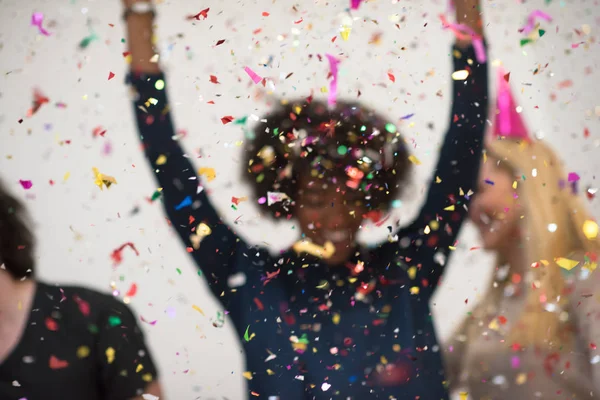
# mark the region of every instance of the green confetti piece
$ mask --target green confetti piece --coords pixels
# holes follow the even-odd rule
[[[162,193],[160,193],[162,192],[157,190],[152,194],[151,199],[152,202],[160,198]]]
[[[86,49],[93,41],[98,40],[98,37],[94,34],[92,34],[84,38],[80,41],[79,46],[82,49]]]
[[[99,331],[98,326],[94,324],[90,324],[89,326],[88,324],[88,330],[93,334],[97,334]]]
[[[198,270],[197,272],[198,276],[202,276],[203,275],[201,270]]]
[[[248,117],[246,116],[244,116],[234,121],[234,124],[239,125],[245,125],[247,122]]]
[[[546,32],[545,30],[541,29],[540,28],[538,32],[540,37],[542,37]]]
[[[176,268],[177,273],[180,275],[182,274],[182,273],[180,269],[181,268]]]
[[[122,321],[121,320],[118,316],[109,316],[109,317],[108,321],[110,326],[113,327],[120,325]]]
[[[249,324],[245,332],[244,336],[244,340],[247,342],[251,341],[250,340],[249,331]]]
[[[337,153],[340,155],[344,155],[348,152],[348,148],[346,146],[342,145],[337,148]]]
[[[390,133],[394,133],[398,130],[397,129],[395,125],[391,123],[387,123],[385,126],[386,131],[388,131]]]
[[[530,39],[521,39],[520,41],[520,45],[521,47],[527,44],[532,42],[532,40]]]

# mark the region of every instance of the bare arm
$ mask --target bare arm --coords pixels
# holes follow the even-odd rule
[[[457,0],[455,2],[456,20],[458,24],[463,24],[471,28],[478,36],[483,36],[483,24],[481,16],[482,12],[479,0]],[[472,42],[470,38],[463,39],[457,39],[456,44],[457,47],[464,48],[468,47]]]
[[[128,46],[131,57],[131,66],[132,70],[139,73],[153,74],[160,73],[159,63],[150,61],[156,53],[153,44],[153,20],[150,14],[143,15],[135,14],[131,14],[127,19],[127,30]],[[123,0],[124,6],[126,9],[139,0]]]

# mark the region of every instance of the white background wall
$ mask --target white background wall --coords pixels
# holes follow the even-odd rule
[[[153,326],[141,322],[152,348],[169,398],[242,398],[241,353],[229,323],[219,329],[210,324],[219,309],[172,231],[167,226],[160,203],[149,204],[145,199],[157,189],[139,147],[124,79],[127,69],[122,54],[127,48],[118,0],[0,0],[0,172],[10,189],[23,199],[32,213],[38,238],[39,276],[45,280],[82,284],[107,292],[113,279],[123,292],[134,282],[140,288],[132,303],[138,315],[158,322]],[[299,1],[294,9],[288,1],[195,1],[173,0],[159,2],[157,24],[176,125],[189,134],[183,142],[194,155],[201,148],[205,157],[195,164],[216,168],[217,179],[209,184],[215,204],[229,222],[239,218],[237,229],[253,242],[265,242],[275,250],[292,244],[297,232],[291,224],[272,225],[260,219],[252,202],[242,202],[237,212],[231,209],[231,197],[249,195],[249,188],[239,181],[240,142],[245,139],[239,126],[220,124],[221,116],[261,115],[275,96],[306,96],[326,85],[328,66],[313,55],[329,52],[342,56],[339,96],[354,99],[360,89],[363,101],[390,115],[392,120],[413,112],[416,116],[400,125],[406,137],[414,141],[413,151],[422,162],[398,212],[406,222],[421,202],[441,138],[449,122],[451,33],[442,31],[437,15],[446,9],[445,1],[374,0],[364,4],[357,13],[350,39],[332,42],[348,0]],[[600,27],[600,6],[597,0],[539,1],[482,1],[492,62],[504,64],[532,132],[539,132],[559,151],[569,168],[582,176],[581,188],[598,186],[594,173],[600,170],[600,84],[598,31]],[[468,251],[478,242],[470,226],[464,230],[450,270],[436,298],[436,316],[442,339],[475,301],[492,266],[481,250]],[[531,10],[541,8],[553,16],[555,21],[542,24],[547,34],[536,43],[520,48],[518,30]],[[252,83],[241,69],[246,65],[274,81],[275,93]],[[114,269],[109,253],[128,240],[136,244],[141,256],[125,250],[123,263]],[[50,99],[34,117],[26,118],[34,87],[39,87]],[[117,178],[119,184],[101,192],[94,184],[92,167]],[[43,12],[50,37],[41,36],[29,23],[33,11]],[[77,46],[92,28],[100,38],[83,51]],[[208,20],[189,22],[184,18],[210,6]],[[369,226],[363,238],[376,241],[386,234]],[[99,125],[107,129],[105,137],[94,138],[91,131]],[[33,188],[25,192],[17,180],[32,180]],[[599,201],[587,202],[596,216],[600,216]],[[373,34],[382,32],[381,44],[368,44]],[[217,75],[221,85],[209,83],[209,74]],[[191,308],[194,303],[204,310],[206,317]],[[581,34],[584,23],[590,27],[591,35]],[[386,77],[389,70],[397,77],[394,84]],[[270,66],[260,66],[273,56]],[[403,19],[395,27],[394,17]],[[591,137],[583,137],[587,126]],[[576,49],[570,44],[585,42]],[[227,40],[216,48],[218,39]],[[116,77],[108,82],[109,71]]]

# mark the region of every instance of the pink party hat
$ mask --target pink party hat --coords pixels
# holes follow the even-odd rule
[[[494,136],[500,136],[508,138],[530,141],[527,129],[521,115],[517,113],[514,99],[503,68],[499,66],[498,71],[497,102],[497,111],[495,116],[494,131]]]

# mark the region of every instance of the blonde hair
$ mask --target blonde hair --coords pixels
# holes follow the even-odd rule
[[[543,348],[568,349],[572,343],[572,331],[560,321],[560,312],[548,312],[546,305],[553,304],[560,310],[567,304],[567,298],[564,294],[565,284],[560,268],[554,260],[559,257],[567,258],[574,253],[595,252],[600,247],[598,239],[588,239],[583,231],[584,221],[592,219],[578,196],[570,187],[560,161],[549,147],[541,141],[529,142],[506,139],[500,139],[487,142],[487,154],[520,178],[518,184],[519,199],[525,212],[522,218],[522,244],[524,248],[525,263],[520,270],[533,273],[533,284],[525,285],[526,304],[517,321],[508,331],[507,345],[516,344],[523,346],[539,346]],[[451,340],[455,345],[460,335],[469,343],[479,332],[480,321],[487,325],[486,314],[489,309],[500,304],[503,294],[502,288],[496,288],[493,279],[483,299],[475,308],[471,317],[464,320]],[[557,226],[553,233],[548,228],[551,223]],[[532,264],[537,262],[540,266],[532,268]],[[502,265],[498,256],[497,266]]]

